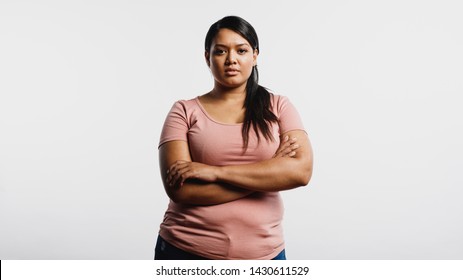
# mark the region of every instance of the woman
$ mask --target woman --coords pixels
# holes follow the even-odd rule
[[[264,88],[258,85],[257,59],[259,48],[257,35],[253,27],[243,19],[235,16],[230,16],[222,19],[212,25],[207,33],[205,43],[205,59],[214,77],[214,86],[211,91],[194,99],[179,101],[174,104],[165,121],[159,145],[160,170],[165,189],[171,200],[161,225],[154,259],[285,259],[285,254],[282,227],[283,206],[279,192],[308,184],[312,173],[312,154],[310,144],[298,114],[287,98],[271,94]]]

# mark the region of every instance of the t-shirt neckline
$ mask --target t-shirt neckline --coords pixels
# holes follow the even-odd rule
[[[209,120],[213,122],[221,125],[234,126],[241,126],[244,124],[242,123],[226,123],[218,121],[211,117],[201,103],[199,99],[199,97],[198,95],[195,99],[196,102],[203,113]]]

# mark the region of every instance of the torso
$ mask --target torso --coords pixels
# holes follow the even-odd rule
[[[190,206],[175,203],[171,200],[160,229],[160,234],[166,241],[183,250],[211,259],[273,259],[284,247],[282,221],[284,208],[279,192],[274,192],[257,193],[235,201],[211,206]],[[258,140],[252,127],[249,134],[249,144],[247,150],[243,152],[242,125],[244,114],[242,103],[219,100],[210,99],[210,96],[204,95],[195,99],[179,101],[173,108],[173,112],[167,120],[161,137],[160,146],[164,141],[185,139],[188,143],[193,161],[216,166],[231,165],[241,165],[261,161],[272,157],[279,145],[280,135],[286,131],[303,128],[298,119],[292,117],[287,110],[292,108],[285,98],[278,96],[273,96],[272,109],[280,121],[271,125],[271,131],[276,141]],[[232,114],[223,112],[229,110]],[[224,116],[234,116],[229,118]]]

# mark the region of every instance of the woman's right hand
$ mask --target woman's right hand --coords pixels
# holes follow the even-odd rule
[[[282,157],[294,157],[296,154],[296,149],[300,148],[299,147],[297,143],[297,139],[295,138],[290,139],[288,138],[290,137],[286,136],[285,137],[280,143],[280,145],[274,155],[273,158]]]
[[[167,176],[166,181],[169,186],[177,188],[183,186],[184,182],[188,179],[197,179],[206,182],[212,183],[217,181],[217,167],[204,164],[196,162],[189,161],[179,160],[169,167],[167,171]]]

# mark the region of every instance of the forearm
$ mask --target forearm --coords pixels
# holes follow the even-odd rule
[[[168,195],[173,201],[177,203],[197,205],[212,205],[226,203],[245,197],[254,192],[254,191],[239,188],[223,182],[210,183],[197,180],[192,179],[185,181],[181,187],[172,187],[166,188]]]
[[[171,141],[162,145],[159,150],[159,155],[161,176],[164,188],[169,198],[178,203],[198,205],[211,205],[225,203],[242,198],[252,193],[252,191],[239,188],[223,182],[207,182],[203,180],[197,180],[193,178],[186,179],[182,184],[175,184],[167,178],[171,178],[172,172],[170,174],[167,172],[170,166],[175,162],[181,160],[191,161],[190,153],[187,142],[183,141]]]
[[[256,163],[250,164],[218,167],[217,180],[223,182],[224,182],[250,190],[257,191],[269,192],[286,190],[307,185],[311,177],[312,171],[311,165],[306,161],[299,159],[286,157],[284,158],[274,158]]]
[[[311,178],[312,174],[313,157],[310,142],[305,131],[291,131],[286,134],[293,138],[297,138],[297,142],[299,146],[294,157],[277,157],[259,162],[249,164],[218,167],[217,176],[217,181],[224,182],[250,190],[257,191],[270,192],[286,190],[307,185]]]
[[[294,153],[294,147],[286,151],[277,151],[277,156],[270,159],[254,163],[241,165],[225,166],[212,166],[196,162],[180,160],[171,165],[167,172],[167,181],[169,185],[181,187],[188,179],[197,179],[203,182],[215,183],[220,182],[226,183],[232,186],[254,191],[265,192],[271,192],[285,190],[307,185],[312,175],[312,153],[310,143],[306,134],[302,131],[287,132],[298,137],[297,152]]]

